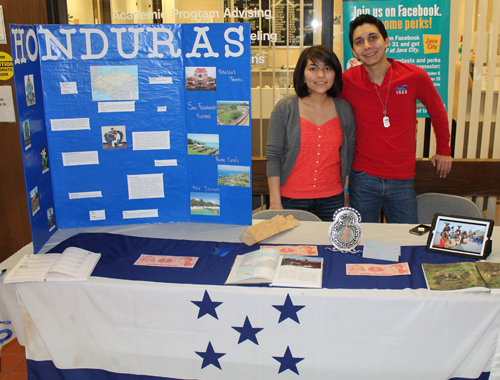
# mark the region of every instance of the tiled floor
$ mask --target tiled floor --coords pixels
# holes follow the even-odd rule
[[[25,356],[25,351],[23,346],[19,345],[19,344],[16,338],[1,348],[1,365],[0,380],[28,380],[27,372],[27,368]]]

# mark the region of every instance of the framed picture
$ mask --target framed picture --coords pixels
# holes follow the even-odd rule
[[[442,253],[477,259],[485,259],[491,252],[491,236],[494,225],[494,221],[489,219],[467,218],[447,215],[435,214],[427,242],[426,250],[432,252]]]

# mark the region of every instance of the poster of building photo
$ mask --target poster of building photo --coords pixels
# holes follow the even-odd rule
[[[186,91],[216,91],[216,67],[185,67],[186,81]]]

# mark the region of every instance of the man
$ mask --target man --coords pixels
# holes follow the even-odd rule
[[[112,129],[104,134],[105,141],[106,141],[108,145],[112,146],[114,149],[114,146],[113,141],[115,140],[115,136],[116,134],[114,128],[110,128]]]
[[[115,139],[116,140],[112,141],[112,146],[116,148],[116,146],[120,146],[124,145],[120,143],[121,137],[122,139],[122,134],[121,132],[117,130],[114,134]]]
[[[114,148],[118,146],[122,146],[123,144],[119,143],[122,138],[122,132],[118,131],[115,131],[112,127],[111,130],[105,133],[105,138],[106,142]]]
[[[413,184],[415,169],[415,149],[416,99],[422,101],[430,114],[437,140],[437,154],[430,159],[439,177],[444,178],[451,171],[452,159],[450,155],[448,119],[443,103],[428,74],[422,68],[386,58],[386,50],[391,42],[382,22],[371,15],[361,15],[350,23],[349,37],[353,55],[363,64],[344,71],[343,77],[343,90],[340,96],[349,101],[353,108],[356,121],[356,138],[354,160],[349,178],[349,192],[351,205],[359,211],[363,222],[379,222],[381,209],[388,223],[417,223],[417,204]]]

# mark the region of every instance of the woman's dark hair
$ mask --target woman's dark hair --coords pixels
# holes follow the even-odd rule
[[[382,21],[375,17],[371,15],[367,14],[362,14],[354,19],[354,20],[350,22],[349,27],[349,40],[352,49],[353,47],[353,34],[356,28],[366,23],[375,25],[382,36],[384,40],[387,39],[388,35],[385,27]]]
[[[293,76],[293,80],[295,91],[300,98],[308,97],[310,93],[305,81],[305,77],[304,72],[310,59],[314,63],[322,62],[325,66],[329,66],[335,71],[335,77],[333,86],[327,91],[327,95],[331,97],[336,97],[342,92],[342,67],[335,53],[328,47],[321,45],[316,45],[303,50],[298,60]]]

